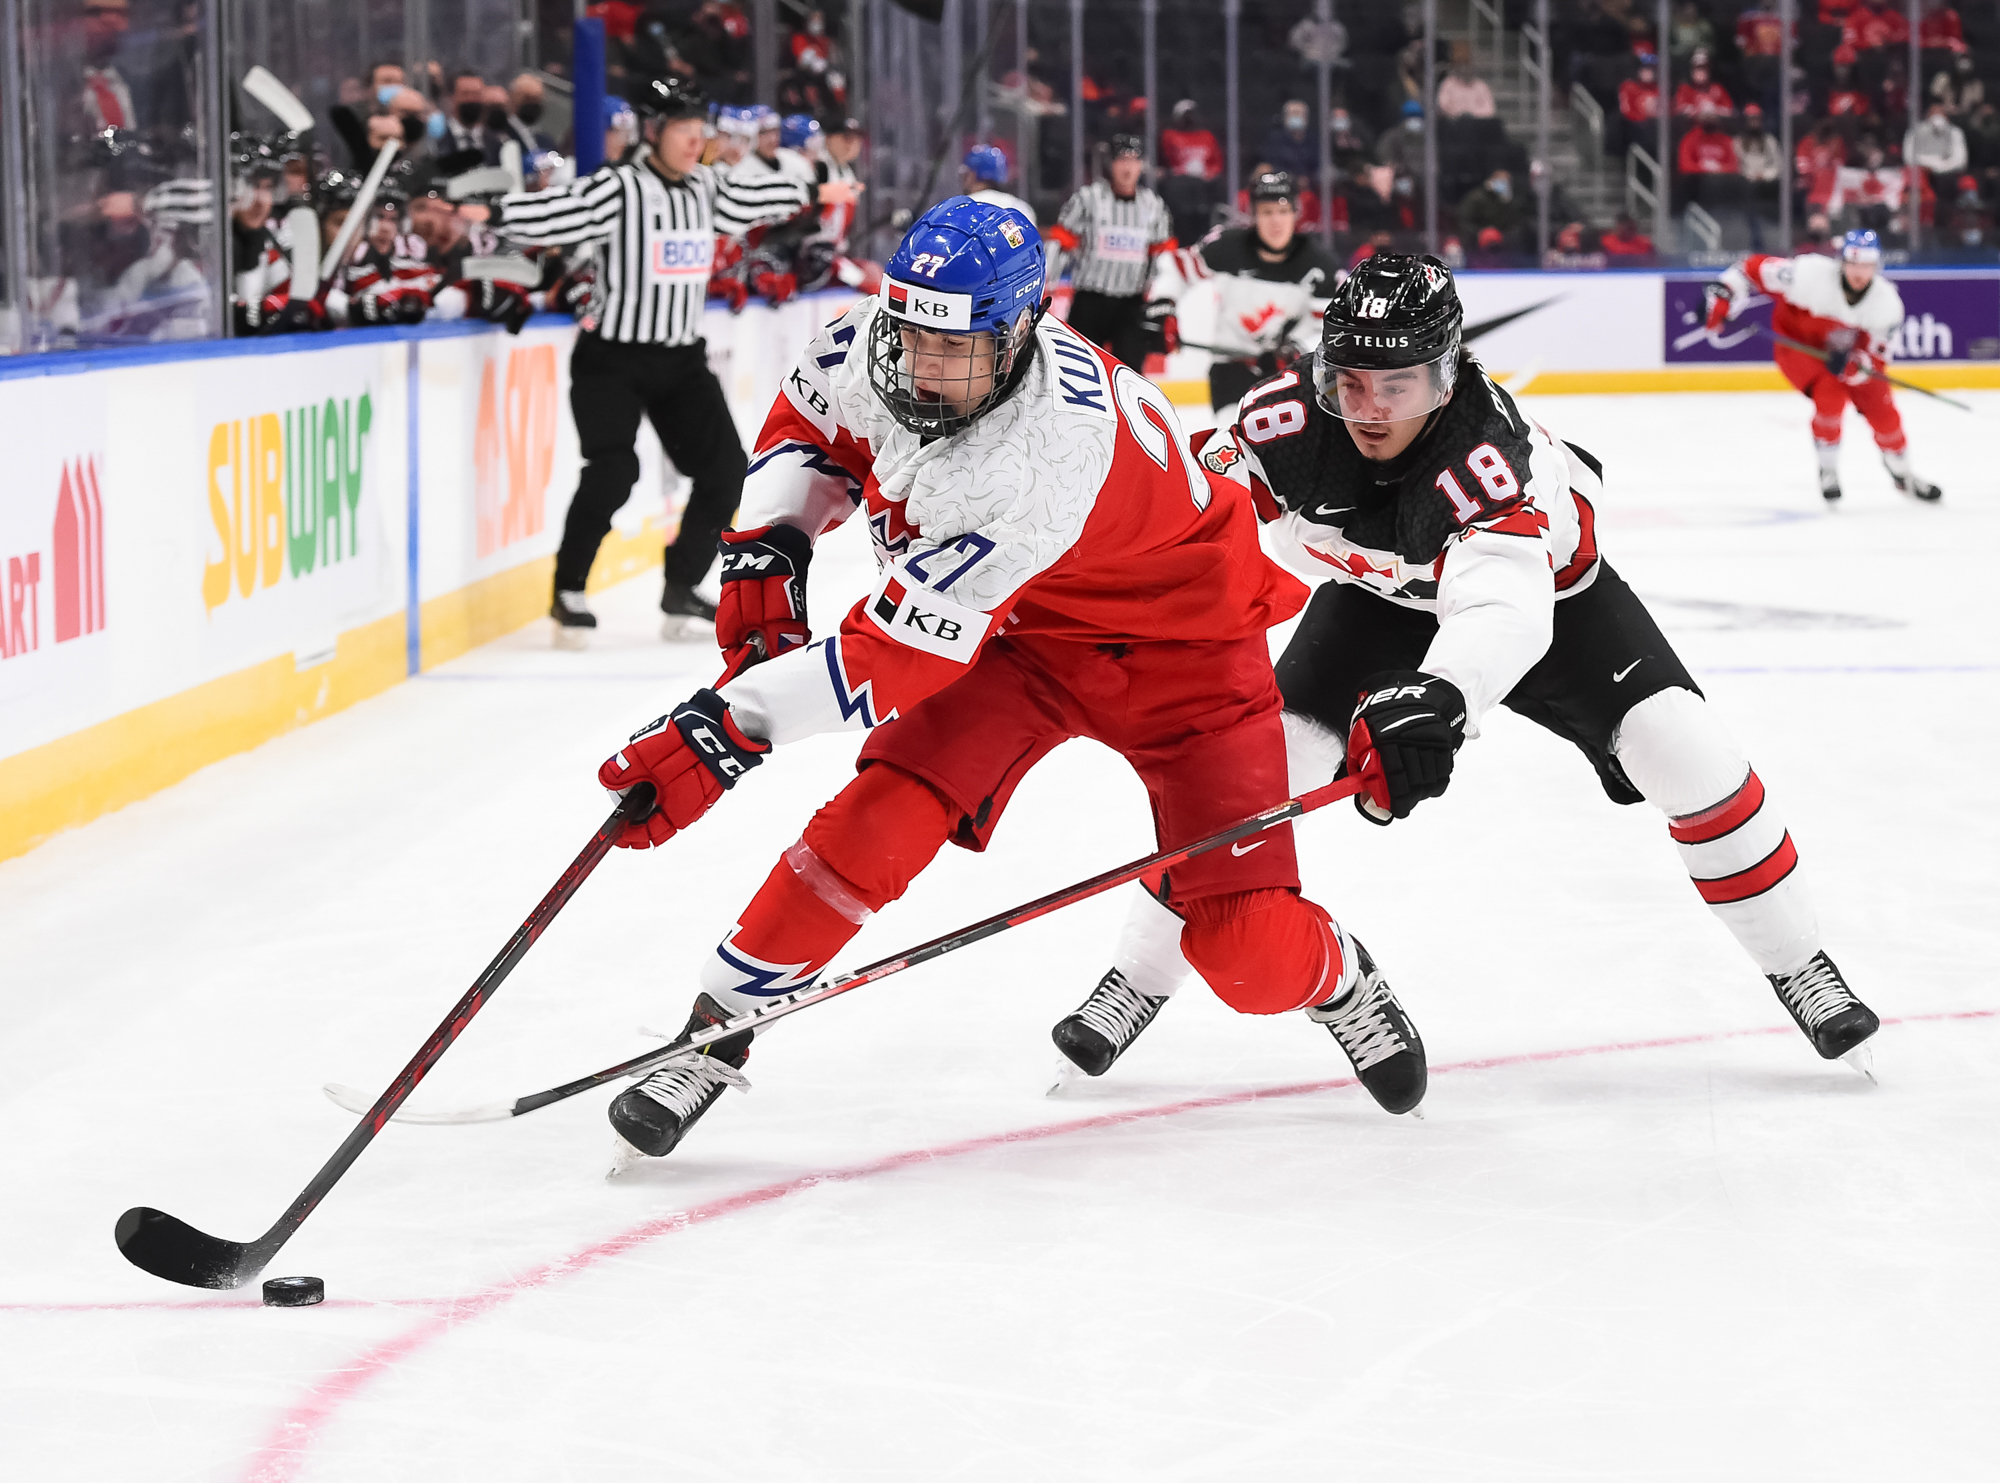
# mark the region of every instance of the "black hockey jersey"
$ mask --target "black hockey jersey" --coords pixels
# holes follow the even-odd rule
[[[1209,317],[1194,302],[1204,298],[1212,304],[1213,325],[1204,331],[1206,344],[1223,359],[1253,360],[1288,343],[1303,352],[1318,344],[1326,303],[1343,275],[1340,267],[1312,233],[1296,233],[1281,261],[1265,260],[1253,227],[1220,229],[1176,259],[1187,285],[1179,297],[1179,313],[1192,325],[1207,325]]]
[[[1476,716],[1507,693],[1546,648],[1555,599],[1589,586],[1598,563],[1591,496],[1601,490],[1597,463],[1526,416],[1469,354],[1462,354],[1455,393],[1412,447],[1392,462],[1363,458],[1343,422],[1322,409],[1303,366],[1260,381],[1242,400],[1236,424],[1198,444],[1203,465],[1250,488],[1271,552],[1303,575],[1361,585],[1387,600],[1438,614],[1441,633],[1425,668],[1459,684]]]

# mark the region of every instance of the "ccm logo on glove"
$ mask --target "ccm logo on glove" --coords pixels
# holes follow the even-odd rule
[[[598,768],[599,784],[620,796],[641,781],[653,783],[657,794],[656,810],[642,820],[627,824],[615,843],[622,848],[649,848],[661,844],[696,821],[770,750],[770,744],[747,736],[737,725],[726,702],[712,689],[702,689],[682,705],[634,733],[627,745]]]

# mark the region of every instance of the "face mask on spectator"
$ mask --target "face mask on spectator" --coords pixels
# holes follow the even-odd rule
[[[545,112],[543,102],[531,99],[521,103],[515,111],[515,116],[524,124],[531,126],[538,122]]]
[[[391,105],[400,89],[398,85],[388,84],[377,86],[376,95],[379,103],[384,106]]]
[[[434,140],[443,138],[447,130],[445,120],[441,113],[433,112],[427,118],[425,128],[427,136]]]
[[[1503,200],[1511,198],[1511,179],[1503,176],[1497,176],[1487,182],[1489,191],[1496,196]]]
[[[1411,114],[1404,119],[1404,127],[1411,132],[1422,132],[1424,121],[1421,115]]]
[[[469,127],[476,125],[480,122],[485,110],[483,103],[476,101],[460,102],[456,107],[455,112],[460,124]]]
[[[503,129],[507,123],[507,110],[501,106],[495,105],[487,107],[484,111],[484,121],[489,128],[496,129]]]

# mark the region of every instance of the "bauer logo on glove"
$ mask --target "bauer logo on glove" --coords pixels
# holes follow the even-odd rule
[[[1450,681],[1422,672],[1382,672],[1364,682],[1348,734],[1347,771],[1365,781],[1367,793],[1356,797],[1357,810],[1372,821],[1381,825],[1407,816],[1420,801],[1446,792],[1456,751],[1463,744],[1466,709],[1462,693]]]

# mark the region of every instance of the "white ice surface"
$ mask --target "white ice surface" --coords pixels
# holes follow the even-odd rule
[[[1463,755],[1450,796],[1386,831],[1337,808],[1298,826],[1308,890],[1365,937],[1421,1025],[1435,1069],[1426,1122],[1386,1118],[1354,1086],[1252,1098],[1347,1073],[1325,1033],[1301,1019],[1242,1019],[1190,989],[1111,1075],[1049,1100],[1050,1027],[1102,971],[1121,902],[1093,902],[803,1015],[758,1045],[749,1096],[729,1095],[674,1157],[609,1184],[601,1094],[500,1126],[389,1129],[271,1269],[324,1276],[330,1303],[298,1312],[168,1286],[126,1265],[111,1243],[117,1213],[144,1202],[239,1240],[263,1230],[352,1125],[318,1094],[327,1079],[381,1088],[605,815],[592,768],[624,735],[713,674],[707,650],[657,642],[650,580],[610,593],[591,653],[552,653],[540,625],[0,866],[0,1477],[29,1480],[1290,1479],[1967,1479],[1995,1477],[2000,1446],[2000,984],[1993,454],[2000,396],[1973,394],[1977,416],[1902,397],[1920,467],[1948,490],[1941,509],[1900,501],[1852,425],[1845,508],[1821,510],[1798,397],[1542,398],[1530,407],[1607,464],[1602,544],[1656,611],[1785,810],[1842,968],[1890,1023],[1877,1040],[1878,1087],[1816,1059],[1688,885],[1657,816],[1608,804],[1579,756],[1504,712]],[[852,737],[789,748],[672,849],[611,857],[417,1095],[432,1106],[516,1095],[640,1049],[635,1025],[679,1023],[700,961],[809,814],[848,774]],[[844,956],[862,962],[1148,849],[1143,791],[1108,751],[1077,743],[1029,778],[988,856],[951,851]],[[865,548],[846,531],[813,573],[821,625],[864,588]]]

